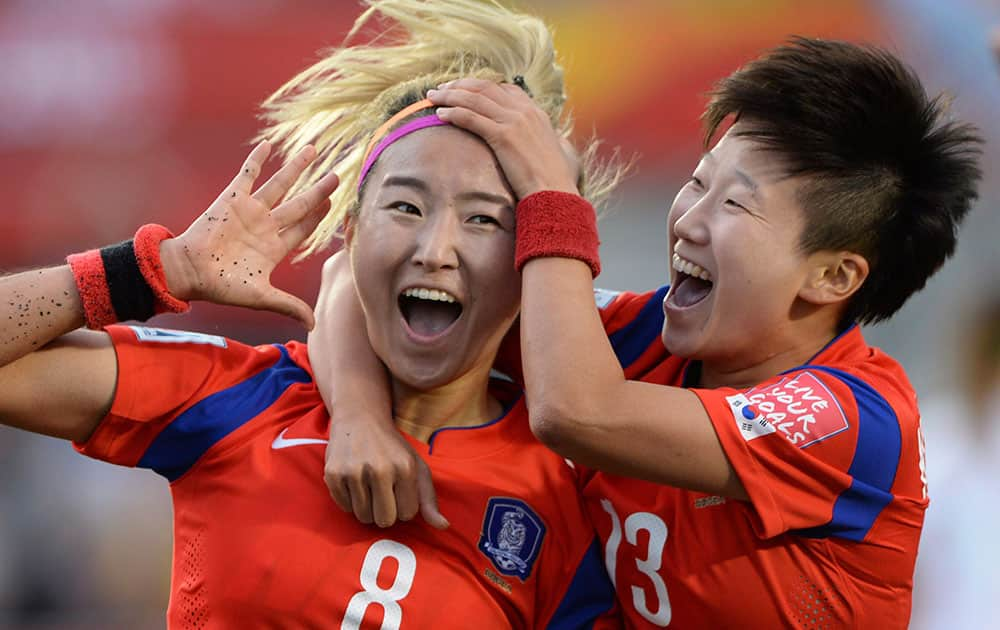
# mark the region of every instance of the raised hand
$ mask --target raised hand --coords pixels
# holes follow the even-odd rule
[[[478,135],[491,147],[516,195],[519,199],[541,190],[552,190],[577,193],[577,173],[572,160],[568,158],[564,144],[553,128],[547,114],[536,105],[522,88],[511,84],[501,84],[479,79],[460,79],[443,85],[428,92],[428,98],[439,107],[436,114],[444,120]]]
[[[270,276],[274,268],[312,232],[330,207],[329,197],[340,181],[332,172],[300,194],[276,206],[316,155],[314,147],[306,146],[256,191],[252,189],[270,152],[270,143],[264,142],[253,149],[237,176],[203,214],[182,235],[161,243],[161,256],[170,293],[182,300],[195,299],[276,312],[295,318],[311,329],[314,323],[313,310],[302,300],[271,285]]]

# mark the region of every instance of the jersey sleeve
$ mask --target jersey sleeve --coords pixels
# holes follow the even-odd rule
[[[615,292],[595,288],[595,301],[610,342],[627,378],[634,378],[639,374],[664,358],[666,354],[661,341],[661,334],[665,317],[662,302],[670,286],[664,286],[656,290],[643,293]]]
[[[844,371],[826,367],[811,366],[785,374],[747,391],[694,389],[708,413],[729,460],[746,489],[754,510],[749,510],[757,534],[766,539],[787,532],[818,538],[836,536],[856,541],[863,540],[893,497],[893,487],[901,461],[901,426],[895,410],[871,383]]]
[[[107,327],[117,355],[118,380],[112,408],[86,443],[75,443],[74,447],[83,454],[120,465],[152,469],[172,481],[180,477],[213,445],[267,408],[291,385],[310,381],[312,376],[290,359],[287,348],[276,346],[251,347],[218,336],[131,326]]]

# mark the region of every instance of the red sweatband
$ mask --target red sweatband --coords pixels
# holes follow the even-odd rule
[[[139,228],[133,240],[67,257],[80,294],[88,328],[97,329],[120,321],[135,320],[144,321],[153,315],[166,312],[180,313],[188,310],[189,304],[176,298],[169,293],[159,251],[160,242],[173,236],[164,226],[150,224]]]
[[[155,224],[148,224],[141,227],[134,236],[133,246],[137,263],[142,274],[153,293],[155,297],[154,309],[157,314],[168,312],[173,313],[179,313],[186,312],[190,306],[188,302],[177,299],[169,293],[159,251],[159,246],[161,242],[174,236],[168,229],[161,225]]]
[[[589,202],[579,195],[556,191],[540,191],[524,198],[517,204],[516,215],[517,226],[516,233],[515,267],[519,272],[530,259],[541,257],[562,257],[580,260],[589,264],[594,278],[600,274],[599,243],[595,210]]]
[[[106,325],[118,322],[112,303],[100,250],[95,249],[81,253],[68,256],[67,261],[74,275],[85,314],[87,327],[96,330],[100,330]]]

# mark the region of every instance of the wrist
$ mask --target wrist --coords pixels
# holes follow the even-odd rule
[[[370,431],[387,430],[395,430],[395,423],[391,411],[381,414],[377,413],[373,413],[371,409],[358,409],[356,410],[344,409],[342,404],[342,408],[341,412],[332,414],[332,421],[343,426],[352,427],[362,427],[366,430]]]
[[[546,190],[522,198],[517,205],[517,227],[515,257],[515,267],[520,272],[525,264],[532,259],[542,257],[560,257],[580,260],[589,266],[593,277],[597,277],[600,273],[599,240],[596,223],[596,212],[589,202],[574,192]]]
[[[519,197],[522,200],[541,192],[551,192],[564,193],[579,196],[580,192],[575,182],[555,182],[537,181],[525,186],[522,190],[518,191]]]
[[[160,242],[173,237],[166,228],[153,224],[141,227],[132,240],[67,257],[84,307],[84,313],[88,328],[97,329],[118,322],[132,320],[144,321],[156,314],[167,312],[179,313],[188,310],[188,304],[171,294],[167,286],[160,254]]]
[[[197,285],[197,275],[186,252],[182,241],[178,238],[169,238],[159,242],[159,254],[167,290],[174,297],[182,301],[188,301],[194,298],[194,289]]]

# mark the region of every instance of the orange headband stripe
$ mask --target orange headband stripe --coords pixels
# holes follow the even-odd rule
[[[419,111],[430,108],[436,107],[429,99],[425,98],[408,106],[397,113],[380,126],[375,132],[367,147],[361,162],[363,164],[366,162],[374,147],[389,131],[397,122]]]

